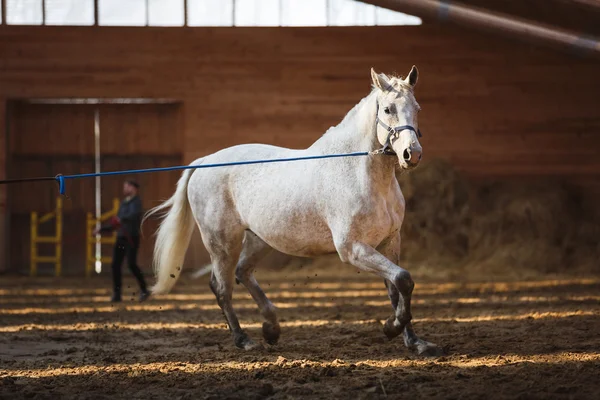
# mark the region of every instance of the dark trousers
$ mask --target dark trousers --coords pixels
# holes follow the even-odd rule
[[[137,264],[137,255],[140,239],[138,235],[133,237],[117,237],[114,249],[112,263],[113,285],[113,293],[120,296],[122,287],[122,276],[121,267],[124,257],[127,256],[127,263],[130,270],[137,280],[142,292],[146,292],[146,284],[142,273]]]

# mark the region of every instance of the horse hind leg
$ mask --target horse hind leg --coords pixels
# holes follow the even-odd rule
[[[257,263],[269,253],[272,249],[271,247],[251,231],[247,231],[245,237],[242,253],[235,272],[237,281],[243,284],[247,289],[257,304],[261,314],[265,319],[262,329],[264,338],[266,342],[272,345],[276,344],[280,336],[281,329],[277,319],[275,307],[262,290],[253,274],[254,269]]]
[[[251,339],[241,327],[232,305],[232,295],[234,286],[235,274],[235,267],[241,251],[242,243],[243,231],[228,235],[221,234],[213,235],[203,231],[202,236],[206,247],[211,257],[212,267],[212,273],[209,285],[217,300],[218,305],[222,310],[228,324],[229,328],[232,333],[235,345],[239,348],[250,350],[261,346]]]

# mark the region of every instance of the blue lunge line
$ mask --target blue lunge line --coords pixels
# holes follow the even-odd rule
[[[366,152],[355,152],[349,153],[311,156],[287,158],[241,161],[224,163],[204,164],[166,167],[143,169],[115,171],[107,172],[93,173],[70,175],[57,175],[55,178],[59,185],[59,191],[62,196],[66,193],[65,181],[68,179],[74,179],[104,176],[121,175],[139,173],[144,173],[170,171],[193,169],[199,169],[231,166],[272,163],[306,160],[347,157],[367,156],[372,153]],[[46,180],[49,178],[31,178],[38,180]],[[0,182],[1,183],[10,183],[8,182]]]

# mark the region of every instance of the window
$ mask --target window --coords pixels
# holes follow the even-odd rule
[[[352,0],[329,0],[328,19],[328,25],[335,26],[352,26],[375,25],[376,6]]]
[[[418,25],[422,23],[419,18],[368,4],[355,0],[6,0],[6,9],[0,11],[0,18],[13,25],[91,25],[96,24],[106,26],[182,26],[186,24],[190,26],[362,26],[385,25]],[[94,5],[97,1],[98,7],[98,21],[94,21],[95,15]]]
[[[233,0],[188,0],[188,26],[233,26]]]
[[[45,24],[50,25],[94,25],[94,0],[45,0]]]
[[[43,23],[42,0],[6,0],[6,20],[7,24],[20,25],[40,25]]]
[[[235,26],[280,26],[280,0],[235,0]]]
[[[421,19],[417,17],[405,14],[391,10],[379,7],[377,7],[376,12],[376,25],[421,25]]]
[[[125,1],[119,0],[99,0],[98,7],[99,20],[97,24],[108,26],[142,26],[146,25],[146,0],[129,0]]]
[[[153,26],[184,26],[184,0],[148,0],[148,25]]]
[[[306,0],[302,1],[284,0],[281,5],[281,26],[327,26],[327,0]]]

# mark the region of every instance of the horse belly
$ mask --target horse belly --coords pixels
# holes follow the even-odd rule
[[[313,257],[335,252],[335,248],[331,232],[324,220],[318,216],[311,213],[306,214],[298,213],[282,215],[278,218],[273,214],[268,219],[263,215],[255,220],[252,217],[248,222],[248,229],[255,233],[269,245],[279,251],[286,254],[303,257]]]
[[[321,241],[303,237],[293,236],[286,237],[284,236],[262,238],[263,240],[275,249],[285,254],[301,257],[315,257],[327,254],[335,253],[335,248],[330,233],[327,241]]]

